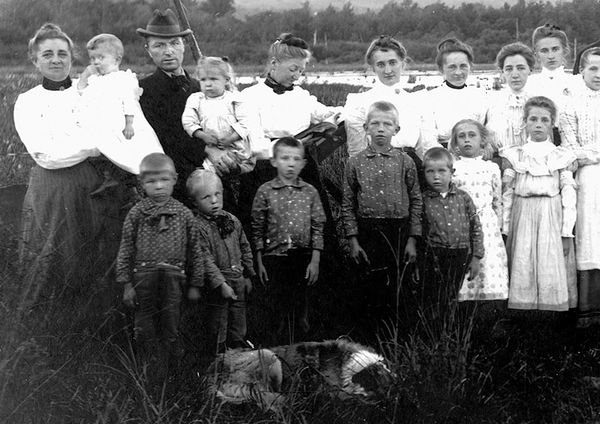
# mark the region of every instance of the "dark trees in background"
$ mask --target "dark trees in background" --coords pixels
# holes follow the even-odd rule
[[[356,11],[350,2],[340,8],[329,7],[319,10],[314,9],[309,2],[300,3],[297,8],[283,11],[258,11],[247,16],[236,16],[235,0],[183,0],[184,5],[203,52],[212,55],[227,55],[235,63],[259,64],[266,61],[266,48],[280,32],[290,31],[317,45],[313,48],[316,60],[332,63],[360,62],[369,40],[381,34],[392,34],[404,42],[412,59],[418,62],[432,62],[435,55],[435,46],[440,39],[449,35],[457,36],[472,44],[476,54],[476,62],[491,63],[501,45],[518,39],[529,44],[532,30],[538,25],[549,22],[566,30],[572,42],[576,39],[579,47],[600,39],[600,0],[577,0],[557,2],[528,1],[522,0],[513,5],[505,4],[495,8],[477,3],[464,3],[456,7],[450,7],[441,2],[422,6],[411,0],[390,1],[379,10]],[[170,0],[0,0],[0,60],[5,64],[26,63],[26,41],[43,22],[52,21],[62,26],[80,45],[97,33],[110,32],[120,37],[126,45],[125,63],[147,63],[147,58],[134,29],[145,26],[154,8],[173,7]]]

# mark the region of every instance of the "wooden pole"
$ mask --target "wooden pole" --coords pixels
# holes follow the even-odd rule
[[[181,0],[173,0],[177,14],[183,30],[191,29],[188,18],[185,13]],[[188,43],[189,44],[195,61],[197,62],[202,56],[198,43],[192,30],[192,33],[186,36]]]

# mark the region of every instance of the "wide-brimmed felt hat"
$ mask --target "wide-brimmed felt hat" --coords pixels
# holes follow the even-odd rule
[[[156,9],[153,14],[145,29],[139,27],[136,31],[140,36],[170,37],[184,36],[192,33],[192,29],[187,29],[182,31],[179,23],[174,13],[170,8],[163,11]]]

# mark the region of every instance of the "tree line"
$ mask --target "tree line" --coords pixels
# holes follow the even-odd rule
[[[379,10],[356,12],[350,1],[340,9],[330,6],[323,10],[315,10],[308,1],[291,10],[259,12],[245,16],[237,16],[234,0],[183,0],[189,19],[204,54],[226,56],[235,64],[260,64],[266,62],[267,48],[280,32],[292,32],[311,43],[315,61],[331,63],[360,63],[371,39],[382,34],[394,35],[404,43],[413,61],[433,63],[437,43],[444,37],[456,36],[474,47],[476,63],[492,63],[501,45],[518,40],[530,45],[531,33],[536,26],[551,22],[566,31],[575,50],[600,38],[600,0],[578,0],[555,2],[529,1],[521,0],[512,5],[505,3],[499,7],[486,6],[478,3],[464,3],[459,6],[448,6],[441,2],[420,6],[412,0],[390,1]],[[0,60],[5,64],[22,64],[26,62],[26,42],[41,24],[48,21],[56,22],[81,45],[95,34],[102,32],[114,33],[123,40],[126,50],[125,64],[141,64],[149,62],[135,29],[146,25],[154,9],[172,7],[172,2],[167,0],[0,0]],[[85,55],[80,59],[85,62]]]

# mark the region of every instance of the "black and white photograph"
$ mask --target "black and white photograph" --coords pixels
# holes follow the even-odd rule
[[[600,423],[600,0],[0,0],[0,424],[332,424],[477,424]]]

